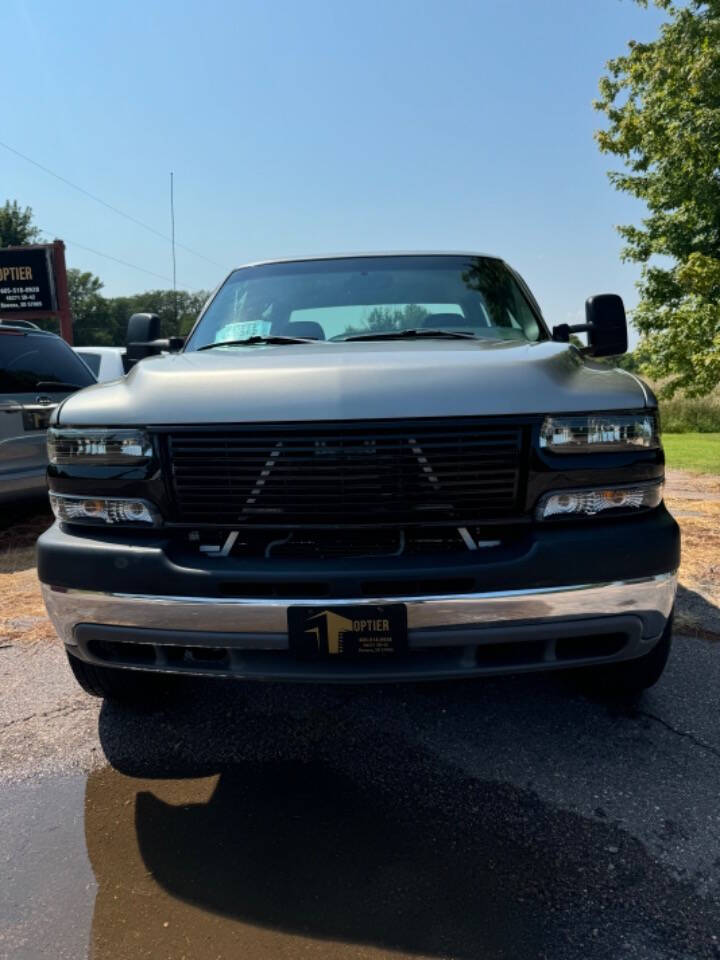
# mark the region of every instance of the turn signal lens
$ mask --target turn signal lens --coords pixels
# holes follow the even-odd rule
[[[157,509],[147,501],[136,499],[114,498],[88,498],[50,493],[50,502],[55,517],[60,521],[69,523],[114,524],[136,523],[154,525],[159,525],[160,519]]]
[[[662,500],[663,482],[637,484],[632,486],[585,490],[570,490],[546,494],[539,502],[536,512],[536,519],[543,520],[554,517],[569,516],[593,516],[602,512],[617,510],[633,512],[658,506]]]

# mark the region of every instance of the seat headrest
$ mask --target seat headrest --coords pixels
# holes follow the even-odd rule
[[[314,321],[296,321],[288,323],[283,335],[312,339],[325,340],[325,334],[321,325]]]

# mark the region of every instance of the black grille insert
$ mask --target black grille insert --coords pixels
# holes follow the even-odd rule
[[[363,524],[451,523],[462,525],[484,519],[511,516],[518,513],[523,455],[523,426],[517,425],[476,420],[406,421],[229,426],[169,432],[167,439],[178,522],[197,524],[296,526]]]

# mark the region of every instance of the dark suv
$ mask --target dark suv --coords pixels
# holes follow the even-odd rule
[[[67,343],[59,337],[28,324],[0,321],[0,504],[45,495],[47,490],[46,477],[47,460],[45,434],[51,414],[65,397],[78,389],[95,383],[95,377]]]

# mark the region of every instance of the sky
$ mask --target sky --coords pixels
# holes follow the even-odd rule
[[[632,309],[639,267],[621,262],[616,224],[638,221],[643,207],[612,189],[606,176],[619,162],[599,153],[592,136],[604,118],[591,107],[606,60],[623,52],[629,40],[652,40],[662,17],[627,0],[316,0],[259,2],[243,0],[126,0],[111,4],[88,0],[4,0],[0,141],[126,214],[120,215],[0,146],[0,204],[6,197],[30,206],[47,236],[66,240],[69,265],[100,275],[109,296],[171,286],[169,174],[174,171],[178,288],[211,290],[234,265],[265,258],[321,253],[390,250],[468,250],[501,255],[525,276],[550,323],[582,322],[586,297],[601,292],[619,292]]]

